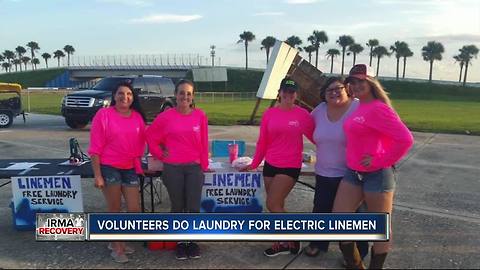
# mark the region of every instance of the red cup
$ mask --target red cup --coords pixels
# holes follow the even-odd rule
[[[159,250],[164,248],[164,242],[160,241],[155,241],[151,242],[148,242],[148,249],[151,250]]]
[[[228,145],[229,157],[230,163],[231,163],[238,158],[238,155],[239,145],[234,143],[235,144],[230,144]]]
[[[168,242],[164,242],[164,248],[168,250],[175,250],[177,245],[177,242],[170,242],[166,241]]]

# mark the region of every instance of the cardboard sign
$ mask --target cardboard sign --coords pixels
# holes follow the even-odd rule
[[[287,74],[295,58],[298,53],[298,51],[284,42],[277,40],[274,45],[271,52],[270,60],[262,78],[259,88],[257,92],[257,97],[263,99],[276,99],[281,81]]]
[[[201,212],[243,213],[248,212],[255,212],[259,213],[263,211],[263,194],[264,190],[263,185],[263,175],[259,172],[242,172],[233,171],[229,172],[225,172],[205,173],[205,182],[202,191]]]
[[[52,176],[32,176],[12,177],[13,211],[14,217],[14,222],[17,229],[35,229],[36,213],[60,213],[83,212],[83,199],[80,179],[80,175],[54,175]]]

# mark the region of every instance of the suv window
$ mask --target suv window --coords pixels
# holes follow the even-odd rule
[[[99,81],[92,89],[96,90],[105,91],[113,91],[120,83],[125,82],[131,83],[132,80],[128,78],[112,77],[108,78],[105,78]]]
[[[139,89],[141,90],[139,94],[143,94],[147,93],[147,90],[145,86],[145,81],[143,77],[138,77],[133,80],[132,87],[135,90]]]
[[[161,94],[162,92],[160,88],[159,81],[159,79],[154,77],[145,77],[146,91],[147,89],[148,93]]]
[[[164,96],[174,96],[175,85],[173,83],[171,79],[164,78],[160,78],[159,82],[160,84],[161,92],[162,92]]]

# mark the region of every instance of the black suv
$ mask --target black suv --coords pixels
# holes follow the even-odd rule
[[[112,91],[122,82],[127,82],[131,84],[139,96],[141,105],[145,113],[148,122],[153,121],[157,114],[168,108],[173,107],[175,103],[174,92],[174,84],[172,79],[166,77],[149,75],[137,76],[115,76],[103,78],[91,89],[79,91],[66,95],[62,101],[62,114],[65,118],[66,124],[72,128],[82,128],[86,126],[100,108],[110,106]]]

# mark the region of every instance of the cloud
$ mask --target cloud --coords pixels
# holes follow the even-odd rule
[[[428,40],[428,41],[432,40],[444,42],[461,42],[472,43],[476,43],[480,42],[480,34],[453,34],[449,35],[438,35],[422,37],[416,37],[416,39],[419,39],[424,41]]]
[[[284,1],[288,4],[309,4],[317,2],[319,0],[286,0]]]
[[[252,15],[254,16],[282,16],[286,13],[282,12],[259,12],[261,13],[256,13]]]
[[[152,1],[150,0],[96,0],[99,2],[106,3],[119,4],[131,6],[140,6],[144,7],[145,6],[149,6],[153,5]]]
[[[359,30],[362,29],[366,29],[374,27],[384,26],[388,24],[387,23],[375,22],[364,22],[362,23],[357,23],[350,25],[348,29],[351,31]]]
[[[203,16],[199,15],[188,15],[166,14],[155,14],[157,15],[152,15],[141,18],[132,19],[131,18],[130,23],[139,24],[152,24],[173,23],[182,23],[197,20],[203,18]]]

